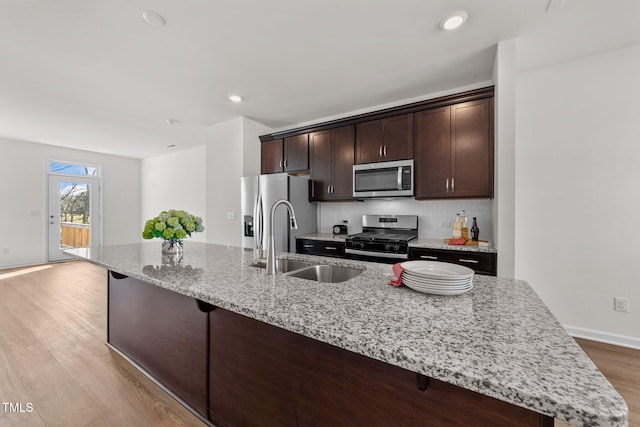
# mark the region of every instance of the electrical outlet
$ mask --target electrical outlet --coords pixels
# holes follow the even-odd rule
[[[227,220],[235,220],[236,218],[236,212],[232,211],[228,212],[227,213]]]
[[[629,302],[628,298],[620,297],[614,297],[614,309],[615,311],[624,312],[628,312],[629,310]]]

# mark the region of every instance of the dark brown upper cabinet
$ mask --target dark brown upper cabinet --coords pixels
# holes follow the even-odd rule
[[[300,135],[292,136],[284,139],[284,159],[283,164],[285,172],[302,171],[309,169],[309,134],[302,134]]]
[[[493,198],[493,102],[491,97],[415,113],[416,129],[415,154],[415,197],[424,199],[437,198]]]
[[[315,201],[338,201],[353,200],[353,194],[352,173],[354,161],[354,126],[346,126],[328,130],[311,133],[309,142],[310,150],[310,172],[312,184],[310,200]]]
[[[355,160],[355,164],[360,164],[407,159],[413,158],[413,114],[403,114],[401,115],[360,123],[356,125]]]
[[[302,134],[286,138],[265,142],[261,144],[261,173],[265,174],[285,172],[304,171],[309,169],[309,134]]]
[[[261,144],[261,173],[266,174],[283,172],[283,139],[277,139],[272,141],[266,142]]]

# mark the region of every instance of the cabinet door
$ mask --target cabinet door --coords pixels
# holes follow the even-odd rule
[[[267,142],[261,144],[261,174],[278,173],[283,172],[283,140],[281,139]]]
[[[456,197],[493,197],[493,149],[492,102],[490,98],[458,104],[451,107],[451,118],[452,170],[451,174],[453,181],[451,196]]]
[[[333,160],[333,165],[332,200],[353,200],[353,175],[354,153],[354,126],[348,126],[339,128],[332,129],[333,137],[333,149],[334,153]]]
[[[195,299],[174,292],[139,280],[109,271],[108,282],[108,343],[132,359],[147,372],[204,417],[207,417],[206,391],[207,387],[207,314],[200,310]]]
[[[450,106],[419,112],[415,114],[416,127],[415,166],[414,176],[415,180],[415,198],[441,198],[448,197],[451,183],[450,160],[451,153],[450,138]]]
[[[308,143],[309,137],[307,133],[284,139],[284,149],[285,153],[284,160],[284,169],[286,172],[295,171],[301,171],[309,169],[309,152]]]
[[[210,313],[210,380],[209,404],[211,421],[217,426],[285,426],[296,425],[295,390],[290,384],[289,375],[289,355],[288,334],[271,333],[278,328],[222,309],[217,309]]]
[[[356,164],[360,164],[384,161],[383,150],[383,135],[382,120],[375,120],[357,124],[355,130],[355,160]]]
[[[331,131],[321,131],[310,134],[311,166],[310,176],[312,181],[311,195],[310,197],[312,201],[323,201],[330,200],[330,186],[332,182],[333,143]]]
[[[405,114],[384,119],[382,122],[383,140],[383,157],[384,161],[389,161],[409,159],[413,158],[413,114]]]

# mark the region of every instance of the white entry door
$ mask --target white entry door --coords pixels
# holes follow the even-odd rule
[[[70,257],[62,253],[62,249],[79,247],[96,246],[100,245],[100,221],[101,213],[100,206],[99,187],[100,179],[75,176],[49,175],[48,192],[48,262],[70,259]]]

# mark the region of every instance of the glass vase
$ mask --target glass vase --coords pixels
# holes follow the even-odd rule
[[[162,255],[177,255],[182,254],[183,250],[183,244],[182,240],[164,240],[162,243]]]

